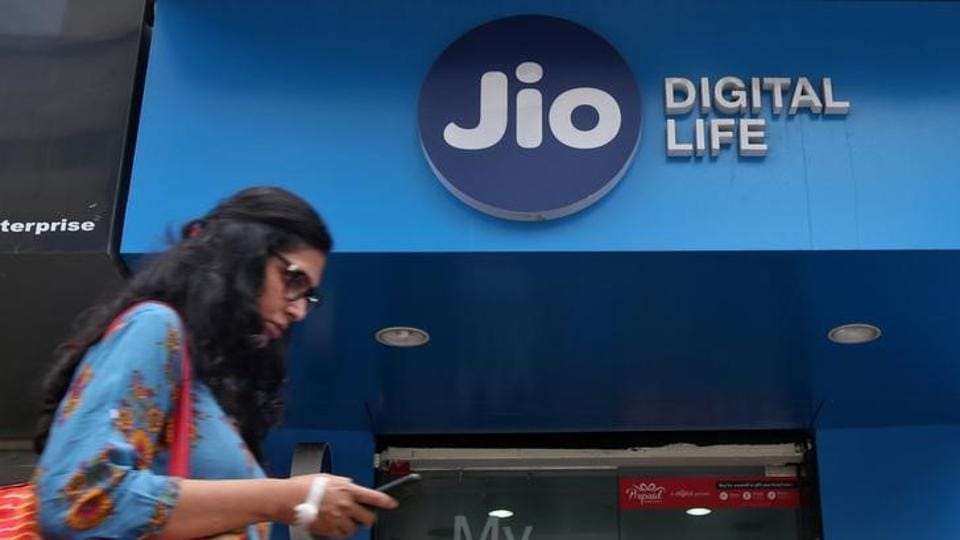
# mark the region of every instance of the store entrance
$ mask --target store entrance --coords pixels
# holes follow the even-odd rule
[[[373,535],[378,540],[587,540],[610,539],[662,540],[811,540],[816,538],[813,486],[806,463],[806,447],[798,444],[774,445],[728,445],[701,447],[685,445],[617,450],[390,448],[380,454],[380,481],[409,471],[418,472],[424,478],[416,493],[402,501],[400,510],[382,515]]]

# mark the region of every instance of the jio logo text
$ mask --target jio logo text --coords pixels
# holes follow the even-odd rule
[[[621,127],[621,112],[617,101],[608,93],[598,88],[580,87],[563,91],[550,105],[548,119],[550,131],[560,143],[575,149],[594,149],[605,145],[616,137]],[[451,121],[444,129],[444,140],[452,147],[465,150],[480,150],[492,147],[501,141],[506,133],[508,125],[509,80],[505,73],[498,71],[490,71],[483,74],[480,80],[479,123],[471,128],[464,128]],[[543,96],[541,91],[535,88],[522,88],[515,95],[515,139],[518,146],[529,149],[540,147],[543,139]],[[517,66],[515,73],[517,82],[533,85],[544,77],[543,67],[537,62],[525,62]],[[573,123],[573,112],[579,107],[591,107],[599,117],[596,125],[589,129],[580,129]]]

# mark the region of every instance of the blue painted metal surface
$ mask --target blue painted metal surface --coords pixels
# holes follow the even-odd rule
[[[498,432],[759,427],[776,428],[803,426],[810,418],[810,375],[802,355],[802,333],[784,329],[799,326],[800,291],[790,283],[791,254],[607,254],[515,254],[341,255],[334,258],[328,277],[329,300],[294,337],[295,349],[291,366],[293,425],[312,426],[339,420],[380,433],[453,432]],[[388,349],[372,340],[376,328],[405,323],[426,329],[434,337],[424,349]],[[354,416],[330,405],[353,401]]]
[[[340,254],[333,258],[325,286],[331,297],[294,335],[291,370],[293,410],[288,419],[293,426],[368,429],[377,433],[665,430],[871,426],[960,421],[959,344],[951,338],[960,322],[960,295],[953,281],[960,267],[960,252],[857,252],[449,254]],[[399,323],[426,328],[434,338],[425,348],[408,350],[386,348],[373,341],[374,330]],[[863,320],[878,323],[885,333],[878,341],[860,346],[839,346],[825,339],[833,325]]]
[[[824,537],[833,540],[857,540],[867,538],[878,540],[898,540],[904,538],[923,540],[938,540],[958,537],[960,533],[960,520],[955,512],[948,511],[958,503],[956,484],[960,479],[960,460],[955,449],[960,440],[960,429],[956,426],[926,426],[865,429],[824,430],[817,433],[819,450],[820,494],[823,509]]]

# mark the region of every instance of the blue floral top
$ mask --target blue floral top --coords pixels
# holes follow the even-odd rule
[[[148,538],[162,530],[178,498],[178,481],[166,475],[175,399],[180,377],[181,328],[177,314],[164,304],[148,302],[131,309],[95,346],[91,347],[78,367],[68,391],[57,410],[46,448],[40,459],[35,480],[40,506],[39,516],[44,538]],[[228,479],[261,478],[265,475],[248,450],[230,418],[226,416],[208,387],[193,379],[194,407],[190,455],[190,477],[198,479]],[[260,524],[224,537],[260,539],[269,537],[269,524]]]

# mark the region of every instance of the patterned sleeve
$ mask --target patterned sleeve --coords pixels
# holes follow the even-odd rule
[[[146,538],[162,530],[178,496],[177,479],[153,473],[151,467],[165,444],[179,379],[181,336],[177,314],[162,304],[148,303],[136,307],[96,345],[88,351],[56,413],[48,442],[39,464],[40,475],[36,482],[40,506],[40,522],[45,538]]]

